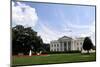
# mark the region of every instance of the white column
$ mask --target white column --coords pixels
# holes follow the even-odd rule
[[[52,51],[54,51],[54,43],[53,42],[52,46],[53,44]]]
[[[57,43],[55,44],[56,46],[56,48],[55,46],[57,52]]]
[[[64,52],[64,43],[62,43],[62,48]]]
[[[67,52],[68,50],[68,40],[66,44],[67,48]]]

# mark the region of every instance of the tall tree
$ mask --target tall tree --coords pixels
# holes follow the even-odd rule
[[[84,40],[83,47],[84,50],[88,50],[87,51],[89,54],[89,50],[93,48],[93,44],[90,38],[88,37],[87,36]]]
[[[36,32],[30,27],[25,28],[25,27],[21,25],[18,25],[12,28],[12,53],[15,54],[21,53],[28,54],[30,50],[34,50],[35,52],[39,50],[40,48],[41,46],[42,48],[43,42],[40,36],[37,36],[37,32]]]

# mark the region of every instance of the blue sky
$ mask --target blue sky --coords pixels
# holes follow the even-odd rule
[[[41,3],[25,2],[13,2],[12,9],[13,9],[12,12],[14,18],[11,20],[13,20],[12,24],[13,26],[19,24],[21,24],[25,26],[31,26],[34,30],[38,32],[38,35],[40,35],[45,43],[49,43],[51,40],[55,40],[59,38],[60,37],[64,36],[77,37],[83,37],[90,36],[94,44],[95,40],[95,7],[93,6],[81,6],[77,5],[59,4]],[[23,18],[21,19],[19,21],[19,18]]]

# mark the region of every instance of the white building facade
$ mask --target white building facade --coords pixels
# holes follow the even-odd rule
[[[75,51],[76,50],[81,51],[82,49],[83,41],[84,43],[84,38],[80,37],[81,38],[76,38],[72,39],[71,37],[64,36],[62,37],[57,40],[51,41],[50,44],[50,51]]]

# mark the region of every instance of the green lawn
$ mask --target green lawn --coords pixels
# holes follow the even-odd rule
[[[80,62],[91,61],[95,61],[96,59],[96,55],[97,54],[93,53],[89,55],[86,55],[78,53],[70,54],[66,53],[68,54],[50,54],[47,56],[34,56],[28,57],[30,56],[19,56],[21,57],[17,56],[13,56],[12,63],[14,65],[21,65],[34,64],[36,65],[41,64],[46,64],[59,63],[63,63],[76,62]]]

